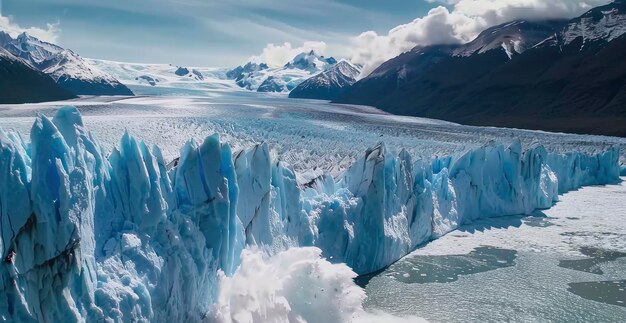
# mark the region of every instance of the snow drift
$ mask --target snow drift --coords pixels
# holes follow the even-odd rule
[[[405,151],[393,155],[382,144],[369,150],[338,180],[326,174],[301,187],[291,166],[272,159],[266,143],[236,154],[214,134],[200,144],[191,141],[182,148],[178,164],[169,170],[158,147],[149,147],[127,133],[108,157],[86,129],[76,108],[64,107],[51,119],[40,115],[36,120],[28,143],[15,134],[0,130],[0,247],[3,261],[0,267],[0,320],[25,322],[84,321],[134,322],[268,319],[280,308],[287,319],[310,318],[305,308],[292,302],[305,302],[317,294],[299,291],[295,286],[306,283],[326,289],[331,285],[338,288],[327,293],[355,293],[352,297],[335,296],[338,304],[346,301],[348,311],[358,310],[359,291],[350,281],[352,274],[346,267],[322,282],[310,281],[316,272],[298,267],[299,257],[281,253],[292,247],[318,247],[323,257],[335,264],[346,263],[356,274],[370,273],[391,264],[422,243],[441,236],[463,224],[480,218],[529,213],[536,209],[551,207],[561,193],[586,185],[602,184],[619,181],[619,151],[618,147],[593,155],[579,153],[553,154],[539,145],[523,148],[519,142],[506,146],[493,144],[469,151],[459,158],[441,157],[430,160],[415,160]],[[254,280],[256,257],[243,249],[252,246],[278,258],[269,264],[294,277],[260,297],[249,291],[240,291],[250,297],[279,303],[261,305],[236,297],[239,289],[249,288],[228,277]],[[333,264],[311,260],[300,262],[301,266],[320,268]],[[327,310],[336,318],[347,318],[350,314]],[[247,263],[244,272],[236,271],[242,260]],[[315,258],[317,249],[304,250]],[[258,264],[258,271],[272,271]]]

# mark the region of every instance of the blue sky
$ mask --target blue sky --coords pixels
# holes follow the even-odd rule
[[[325,54],[349,59],[355,63],[364,65],[364,71],[369,72],[385,61],[418,45],[425,46],[435,44],[469,42],[485,28],[518,19],[540,19],[573,18],[596,6],[608,3],[612,0],[0,0],[0,28],[13,34],[25,30],[36,36],[49,39],[86,57],[145,63],[166,63],[180,65],[227,67],[243,63],[253,56],[274,66],[285,64],[299,51],[325,48]]]
[[[22,26],[44,27],[49,23],[58,23],[58,43],[86,57],[131,61],[211,66],[225,66],[236,65],[257,54],[269,43],[281,44],[289,41],[296,47],[307,41],[324,41],[327,45],[327,54],[348,55],[349,39],[369,29],[383,34],[395,26],[426,14],[434,5],[423,0],[309,0],[305,1],[289,0],[155,0],[1,0],[2,4],[2,16],[11,16],[12,21]]]

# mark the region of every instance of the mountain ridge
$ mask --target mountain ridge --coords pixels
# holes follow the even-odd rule
[[[301,83],[289,93],[289,98],[298,98],[319,99],[330,100],[334,99],[344,92],[350,86],[355,83],[360,73],[360,69],[356,66],[345,60],[341,60],[333,66],[322,72],[306,80]]]
[[[24,32],[13,38],[7,33],[0,31],[0,46],[13,55],[21,59],[40,71],[50,76],[59,85],[77,95],[133,95],[132,91],[112,76],[100,70],[72,51],[51,43],[40,40]]]
[[[0,48],[0,90],[0,104],[8,104],[31,103],[72,99],[77,96],[56,84],[52,78],[36,69],[26,62],[14,56],[3,48]]]
[[[291,91],[304,81],[334,66],[338,62],[332,57],[325,57],[312,50],[307,52],[303,52],[296,55],[288,62],[282,66],[278,67],[270,67],[266,62],[257,62],[251,61],[230,70],[226,72],[227,79],[234,80],[239,87],[249,90],[260,92],[273,92],[286,93]]]
[[[365,78],[361,79],[334,101],[340,103],[371,105],[391,113],[441,119],[470,125],[512,127],[551,131],[626,136],[626,65],[622,57],[626,50],[626,6],[621,2],[614,3],[594,8],[579,17],[563,22],[523,22],[524,28],[508,29],[506,24],[489,28],[468,44],[418,47],[384,63]],[[531,39],[519,51],[512,46],[500,46],[484,38],[492,32],[500,32],[499,37],[508,36],[509,43]],[[485,50],[480,49],[483,43],[492,44]],[[514,38],[515,33],[522,35],[525,39]],[[467,48],[479,48],[473,52]]]

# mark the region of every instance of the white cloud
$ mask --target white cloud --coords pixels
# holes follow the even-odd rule
[[[475,33],[475,22],[467,16],[454,12],[450,12],[447,8],[440,6],[430,10],[428,14],[409,23],[398,26],[389,31],[387,35],[379,35],[373,31],[366,31],[353,39],[354,48],[350,59],[355,63],[364,65],[363,75],[367,75],[383,62],[413,48],[418,45],[446,44],[470,41],[470,34]]]
[[[21,33],[25,32],[35,37],[45,41],[53,43],[57,41],[60,31],[59,27],[59,23],[47,24],[46,28],[30,27],[27,28],[19,26],[18,24],[14,22],[11,16],[7,17],[3,16],[0,16],[0,31],[4,31],[13,37],[15,37]]]
[[[419,45],[426,46],[436,44],[463,43],[470,41],[477,36],[479,32],[489,27],[517,19],[538,19],[571,18],[581,14],[590,8],[612,2],[608,0],[460,0],[425,0],[432,3],[440,3],[451,6],[451,10],[443,6],[439,6],[429,11],[427,15],[391,29],[386,35],[380,35],[373,31],[367,31],[352,39],[353,46],[351,58],[354,63],[365,65],[363,75],[367,75],[383,62]]]
[[[571,18],[581,14],[592,7],[610,3],[612,0],[505,0],[460,0],[454,5],[454,10],[471,17],[482,17],[487,24],[500,23],[516,19],[534,19],[557,18]]]
[[[297,55],[303,52],[315,51],[318,55],[322,55],[326,49],[327,46],[325,42],[311,41],[303,42],[303,45],[299,47],[293,47],[291,43],[286,42],[281,45],[269,44],[264,48],[261,55],[254,57],[250,60],[259,63],[265,63],[272,67],[279,67],[284,65],[287,63]]]
[[[425,0],[426,2],[431,3],[438,3],[446,5],[452,5],[457,3],[462,0]]]

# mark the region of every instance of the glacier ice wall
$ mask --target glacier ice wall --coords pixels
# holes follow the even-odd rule
[[[581,186],[614,182],[620,179],[619,151],[617,147],[591,156],[580,153],[556,154],[547,152],[541,145],[523,148],[519,142],[506,145],[490,144],[459,157],[441,157],[430,160],[413,160],[408,152],[391,153],[381,144],[369,150],[337,180],[326,174],[300,187],[292,167],[272,158],[267,143],[235,154],[214,134],[200,144],[191,141],[182,148],[177,165],[169,170],[158,147],[150,147],[126,133],[108,157],[84,126],[76,108],[64,107],[51,119],[38,115],[27,143],[20,136],[0,130],[0,286],[4,292],[0,297],[0,320],[26,322],[107,321],[111,322],[198,321],[215,316],[215,303],[226,294],[219,290],[221,275],[235,275],[245,246],[253,246],[271,255],[295,247],[316,246],[332,263],[345,263],[358,274],[373,272],[394,262],[421,244],[480,218],[529,213],[536,209],[548,208],[558,199],[558,195]]]

